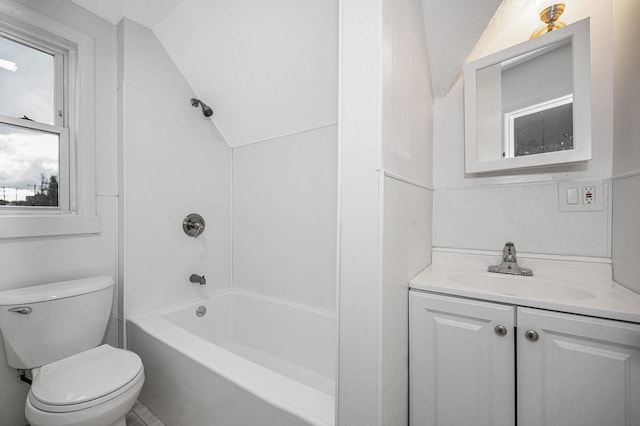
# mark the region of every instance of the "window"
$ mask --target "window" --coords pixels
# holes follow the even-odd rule
[[[0,239],[24,238],[61,235],[94,234],[100,232],[100,221],[97,215],[96,178],[96,62],[95,35],[89,34],[18,3],[0,1],[0,200]],[[101,79],[101,90],[105,87]]]
[[[71,210],[70,201],[71,184],[70,179],[70,145],[69,122],[67,118],[70,81],[69,69],[70,59],[70,48],[28,35],[22,34],[14,29],[0,28],[0,119],[0,208],[2,213],[21,211],[40,212],[50,210],[63,212]]]

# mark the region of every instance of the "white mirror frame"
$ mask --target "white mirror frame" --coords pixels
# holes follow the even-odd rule
[[[513,169],[538,167],[591,160],[591,74],[589,30],[589,18],[588,18],[562,28],[466,64],[464,68],[465,154],[465,173],[481,173]],[[486,161],[479,161],[479,150],[477,134],[478,128],[476,109],[477,94],[476,77],[477,71],[547,46],[568,38],[572,38],[573,72],[573,149]]]

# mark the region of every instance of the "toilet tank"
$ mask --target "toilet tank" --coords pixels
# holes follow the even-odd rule
[[[34,286],[4,291],[0,291],[0,330],[3,337],[8,364],[16,369],[32,369],[100,345],[105,333],[112,306],[114,280],[108,276],[95,277]]]

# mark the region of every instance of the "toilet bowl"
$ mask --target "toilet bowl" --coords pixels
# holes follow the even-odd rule
[[[102,342],[111,312],[114,282],[111,277],[102,276],[9,290],[0,292],[0,325],[8,364],[19,370],[30,370],[33,378],[25,405],[25,415],[31,426],[126,426],[125,417],[136,401],[144,382],[144,369],[140,357],[133,352],[112,347]]]
[[[25,406],[25,415],[31,426],[82,426],[86,425],[97,426],[125,425],[124,417],[134,404],[144,383],[144,372],[140,358],[135,353],[103,345],[32,370],[33,382]]]

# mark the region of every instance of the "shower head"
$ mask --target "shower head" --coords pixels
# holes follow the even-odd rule
[[[203,102],[200,100],[195,98],[191,98],[191,105],[195,107],[199,105],[201,106],[202,110],[203,113],[206,118],[211,117],[213,114],[213,110]]]

